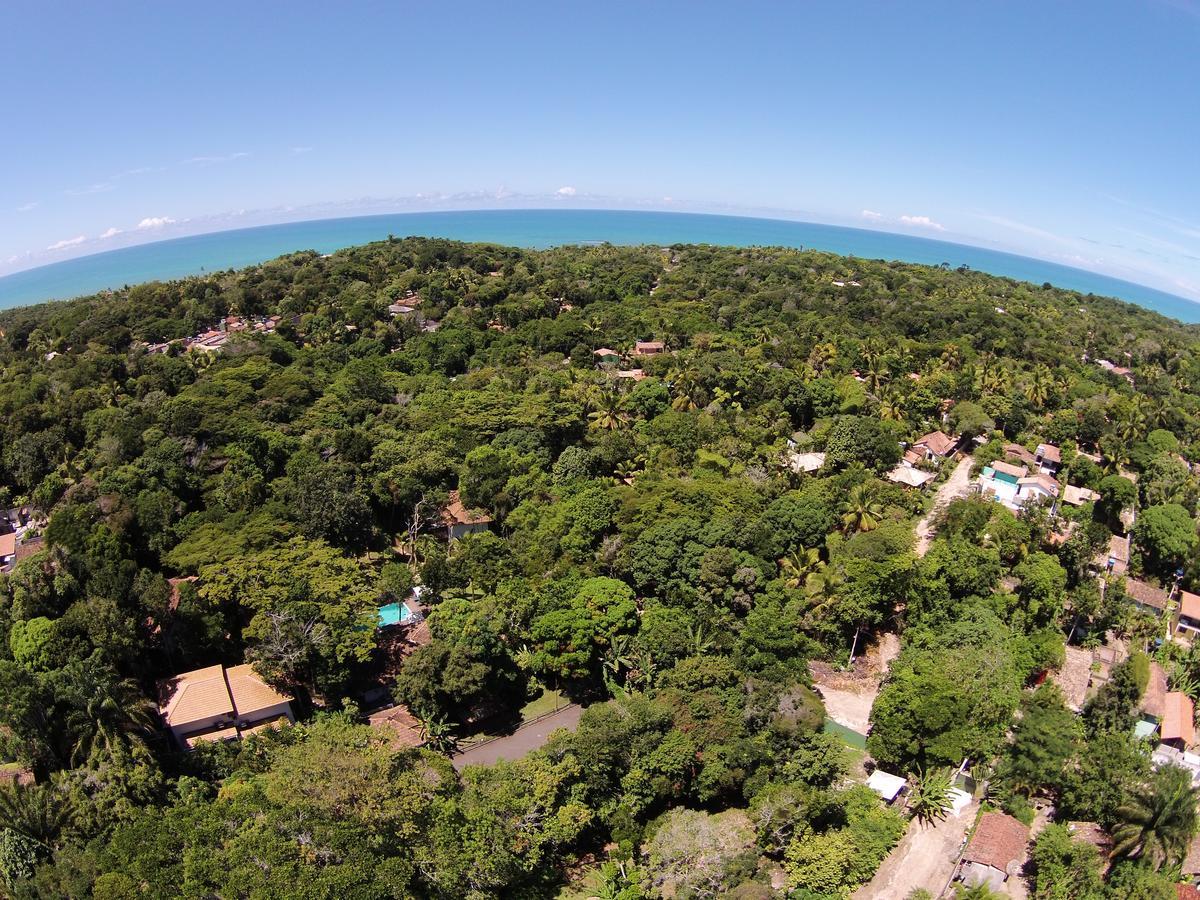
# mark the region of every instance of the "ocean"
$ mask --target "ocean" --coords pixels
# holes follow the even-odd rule
[[[323,253],[388,237],[424,236],[487,242],[537,249],[566,244],[605,242],[624,245],[643,244],[701,243],[738,246],[765,245],[800,247],[863,257],[956,267],[963,265],[982,272],[1126,300],[1186,322],[1200,322],[1200,303],[1141,285],[1050,262],[982,248],[900,234],[787,220],[664,212],[538,209],[408,213],[305,221],[197,235],[114,250],[39,267],[0,278],[0,308],[68,298],[147,281],[175,279],[189,275],[249,266],[289,252],[311,249]]]

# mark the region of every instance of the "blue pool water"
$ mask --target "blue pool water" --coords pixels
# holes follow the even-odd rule
[[[1200,322],[1200,304],[1156,289],[1064,265],[983,248],[901,234],[796,221],[729,216],[638,211],[537,209],[409,213],[306,221],[198,235],[135,246],[77,258],[0,277],[0,308],[67,298],[151,280],[164,280],[255,264],[289,252],[310,249],[323,253],[388,237],[417,235],[497,243],[532,248],[605,241],[622,245],[684,243],[802,247],[873,259],[901,260],[910,263],[965,265],[982,272],[1122,299],[1188,322]]]
[[[404,603],[394,602],[378,607],[378,615],[380,627],[387,627],[403,623],[409,619],[412,615],[411,611]]]

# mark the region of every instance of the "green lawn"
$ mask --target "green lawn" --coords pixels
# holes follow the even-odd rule
[[[523,723],[528,722],[539,716],[550,713],[569,705],[570,701],[561,691],[543,690],[542,695],[536,698],[524,706],[521,711],[521,718]]]

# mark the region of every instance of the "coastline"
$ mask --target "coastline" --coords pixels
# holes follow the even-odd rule
[[[394,236],[419,236],[501,244],[539,249],[568,244],[714,244],[732,246],[787,246],[857,257],[931,265],[966,266],[988,274],[1119,299],[1188,323],[1200,323],[1200,303],[1154,288],[1036,258],[906,234],[779,219],[687,213],[607,210],[530,209],[404,213],[311,220],[205,233],[106,251],[46,265],[0,277],[0,309],[76,297],[149,281],[163,281],[251,266],[294,251],[310,250],[325,253]]]

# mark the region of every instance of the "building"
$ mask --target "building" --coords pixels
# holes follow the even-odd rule
[[[1029,828],[1012,816],[999,812],[986,812],[981,815],[964,853],[959,874],[960,879],[969,886],[984,884],[995,891],[1003,891],[1002,885],[1011,877],[1018,875],[1024,863],[1029,834]]]
[[[1035,455],[1022,445],[1014,443],[1008,443],[1003,446],[1003,451],[1006,458],[1016,460],[1027,467],[1033,467],[1037,465],[1037,461]]]
[[[1183,692],[1173,691],[1165,693],[1162,719],[1159,728],[1159,738],[1161,743],[1181,752],[1187,752],[1195,743],[1196,734],[1194,722],[1195,710],[1193,701]]]
[[[1113,535],[1110,539],[1107,554],[1101,553],[1093,561],[1093,567],[1102,572],[1116,576],[1124,575],[1128,569],[1130,554],[1130,544],[1129,537]]]
[[[1012,508],[1019,507],[1018,497],[1020,486],[1019,481],[1028,475],[1026,467],[996,460],[989,466],[985,466],[977,480],[983,496],[988,499],[992,499]]]
[[[931,462],[938,462],[954,455],[957,448],[957,440],[939,430],[927,434],[916,440],[911,447],[921,453],[925,460]]]
[[[1139,609],[1157,616],[1163,615],[1169,608],[1172,598],[1172,592],[1155,587],[1146,582],[1137,579],[1129,578],[1125,582],[1125,593]]]
[[[615,364],[619,362],[619,355],[616,351],[606,347],[603,347],[593,351],[593,355],[599,364],[604,365]]]
[[[441,522],[447,529],[447,541],[455,541],[469,534],[487,531],[493,521],[491,517],[478,510],[473,511],[466,508],[461,499],[459,491],[453,489],[449,494],[449,499],[441,514]]]
[[[618,378],[626,379],[630,379],[636,382],[643,380],[647,377],[641,368],[633,368],[635,369],[619,370],[616,372]]]
[[[270,686],[258,676],[250,665],[243,664],[226,669],[220,664],[185,673],[159,683],[159,713],[181,749],[192,750],[202,741],[223,741],[234,740],[270,727],[295,721],[291,706],[291,699]]]
[[[1074,506],[1082,506],[1089,502],[1094,502],[1098,500],[1100,495],[1096,492],[1084,487],[1080,487],[1068,484],[1063,486],[1061,498],[1063,503]]]
[[[1200,596],[1180,589],[1179,594],[1179,614],[1176,626],[1176,633],[1194,640],[1200,633]]]
[[[1087,699],[1091,680],[1093,655],[1091,651],[1076,646],[1066,645],[1064,663],[1051,677],[1062,691],[1066,705],[1075,712],[1080,713]]]
[[[0,572],[7,572],[15,564],[17,549],[17,536],[16,532],[12,532],[5,534],[0,534]]]
[[[825,452],[814,452],[798,453],[791,450],[788,454],[788,464],[793,471],[799,473],[812,473],[822,468],[825,462],[826,456]]]
[[[907,487],[920,488],[936,477],[934,473],[918,469],[910,465],[901,463],[887,473],[886,478],[890,481]]]
[[[1166,709],[1167,683],[1165,672],[1158,663],[1152,661],[1149,666],[1148,680],[1139,705],[1140,717],[1135,725],[1134,734],[1139,739],[1151,737],[1157,732]]]
[[[867,786],[877,793],[887,804],[891,804],[905,789],[907,782],[905,778],[889,773],[877,768],[868,777]]]
[[[1068,822],[1067,826],[1074,841],[1089,844],[1097,850],[1098,857],[1106,872],[1108,867],[1108,859],[1113,847],[1113,841],[1110,835],[1096,822]]]
[[[421,724],[404,704],[396,705],[370,713],[368,717],[369,724],[385,732],[388,736],[390,745],[393,750],[409,749],[419,747],[424,743]]]
[[[637,356],[654,356],[662,354],[665,350],[665,344],[661,341],[636,341],[633,353]]]
[[[1034,453],[1034,461],[1042,473],[1055,476],[1061,467],[1061,452],[1058,446],[1051,444],[1038,444]]]
[[[1200,879],[1200,836],[1196,836],[1191,842],[1188,853],[1181,867],[1181,874],[1189,883],[1188,887],[1195,885]],[[1200,900],[1200,892],[1186,896],[1193,896]],[[1181,898],[1186,895],[1180,893]]]
[[[1049,475],[1040,472],[1037,474],[1024,477],[1018,479],[1018,488],[1017,499],[1020,506],[1031,502],[1048,501],[1052,503],[1058,500],[1060,487],[1057,481]]]

